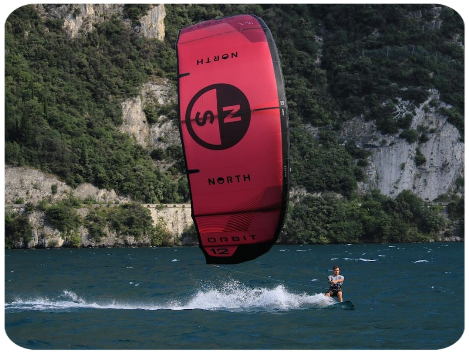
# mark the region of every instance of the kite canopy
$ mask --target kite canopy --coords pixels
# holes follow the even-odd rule
[[[288,118],[284,84],[277,49],[269,29],[261,19],[252,15],[239,15],[200,23],[181,30],[177,42],[180,134],[182,141],[192,202],[192,215],[198,234],[200,246],[209,264],[219,264],[238,263],[254,259],[268,251],[276,241],[283,224],[288,202],[289,160]]]

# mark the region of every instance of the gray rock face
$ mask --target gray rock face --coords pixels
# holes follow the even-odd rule
[[[114,190],[102,190],[88,183],[84,183],[73,189],[53,175],[47,174],[35,169],[27,167],[15,167],[5,166],[5,204],[13,204],[17,203],[22,204],[28,203],[37,204],[44,199],[48,199],[52,202],[65,199],[71,194],[74,196],[84,200],[89,199],[99,202],[108,203],[117,203],[130,201],[129,199],[117,195]]]
[[[165,37],[165,30],[164,19],[166,15],[165,8],[163,4],[155,6],[151,8],[147,15],[140,19],[140,23],[141,27],[140,32],[144,36],[150,38],[155,38],[161,41],[163,41]]]
[[[81,199],[91,199],[99,203],[114,204],[130,202],[128,198],[120,197],[112,190],[99,189],[88,183],[81,184],[74,189],[62,182],[56,177],[28,167],[15,167],[5,166],[5,205],[20,213],[24,208],[26,203],[38,204],[42,199],[48,199],[53,202],[67,198],[70,194]],[[181,238],[181,234],[193,224],[190,204],[176,204],[164,205],[144,204],[150,211],[154,224],[159,224],[163,223],[171,235],[170,241],[172,245],[193,245],[190,239]],[[27,215],[32,227],[32,240],[27,247],[62,247],[66,242],[66,237],[59,231],[46,222],[44,211],[35,210]],[[87,228],[80,226],[78,232],[84,246],[101,246],[150,245],[150,239],[144,239],[138,242],[132,237],[120,237],[109,230],[99,244],[90,239]],[[77,211],[83,220],[89,212],[89,208],[82,208]],[[51,192],[53,185],[56,192]],[[19,248],[23,244],[18,244]]]
[[[438,92],[432,92],[431,98],[415,109],[411,129],[428,131],[428,141],[409,143],[397,134],[382,135],[377,129],[373,122],[366,122],[361,116],[345,124],[342,136],[347,140],[353,140],[361,147],[371,151],[370,164],[366,172],[368,180],[360,185],[363,192],[372,189],[379,189],[382,194],[393,197],[397,196],[402,190],[410,190],[421,198],[427,201],[432,201],[441,195],[454,191],[456,181],[464,175],[464,146],[459,131],[447,121],[446,117],[439,114],[437,108],[428,106],[431,99],[438,100]],[[414,163],[418,148],[427,161],[420,165]],[[404,113],[411,103],[401,101],[397,108],[399,113]]]
[[[72,195],[81,199],[90,199],[96,202],[113,203],[128,202],[129,200],[119,196],[112,190],[102,190],[88,183],[81,184],[75,189],[70,187],[53,175],[47,174],[35,169],[27,167],[15,167],[5,166],[5,205],[17,212],[23,212],[26,203],[30,203],[36,205],[44,199],[53,202],[65,199]],[[66,240],[62,233],[46,222],[45,215],[43,211],[37,209],[28,214],[29,221],[32,227],[32,240],[26,247],[59,247],[63,246]],[[87,230],[81,225],[78,231],[84,246],[89,245]],[[80,211],[80,216],[85,217],[87,213],[87,208]],[[109,239],[114,240],[115,236],[111,234]],[[17,244],[19,248],[24,244]],[[109,242],[111,240],[107,239],[105,241]]]
[[[147,105],[152,104],[165,105],[173,102],[177,99],[175,91],[166,80],[159,83],[153,82],[149,82],[143,85],[139,96],[127,100],[121,103],[123,114],[123,123],[120,127],[121,132],[128,133],[134,137],[137,143],[145,147],[158,148],[166,148],[171,145],[180,143],[179,136],[178,127],[164,115],[158,116],[158,121],[154,124],[149,124],[145,115],[144,110]]]
[[[64,28],[70,38],[74,38],[78,37],[83,33],[87,33],[93,30],[95,24],[100,23],[114,15],[122,15],[123,11],[124,5],[120,4],[82,4],[60,5],[44,5],[40,4],[35,7],[41,15],[46,18],[62,18],[64,21]],[[152,6],[146,15],[139,20],[140,24],[138,31],[144,36],[150,38],[155,38],[159,40],[164,40],[165,32],[164,19],[166,15],[164,4]],[[130,28],[130,21],[127,22]]]

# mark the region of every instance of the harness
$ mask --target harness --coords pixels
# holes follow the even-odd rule
[[[330,289],[336,292],[341,291],[342,289],[342,282],[338,283],[335,283],[330,285]]]
[[[331,294],[335,296],[340,291],[342,291],[342,286],[343,282],[338,282],[340,283],[330,283],[330,287],[329,291]],[[332,276],[330,276],[333,278],[336,278]]]

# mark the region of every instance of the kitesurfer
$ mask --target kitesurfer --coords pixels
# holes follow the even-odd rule
[[[340,270],[339,266],[334,266],[333,269],[333,275],[328,276],[328,282],[330,286],[329,290],[324,294],[328,297],[334,296],[338,297],[339,301],[341,302],[343,301],[342,290],[342,284],[344,281],[344,276],[340,275]]]

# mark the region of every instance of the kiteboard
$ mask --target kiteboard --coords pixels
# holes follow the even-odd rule
[[[346,301],[340,302],[336,302],[332,304],[325,307],[326,308],[338,308],[346,310],[351,310],[355,308],[355,304],[352,301],[348,300]]]
[[[252,260],[269,251],[278,238],[287,211],[290,167],[287,104],[279,56],[272,34],[263,20],[253,15],[239,15],[206,21],[180,30],[177,42],[178,75],[179,125],[191,198],[191,212],[198,235],[199,245],[208,264],[232,264]]]

